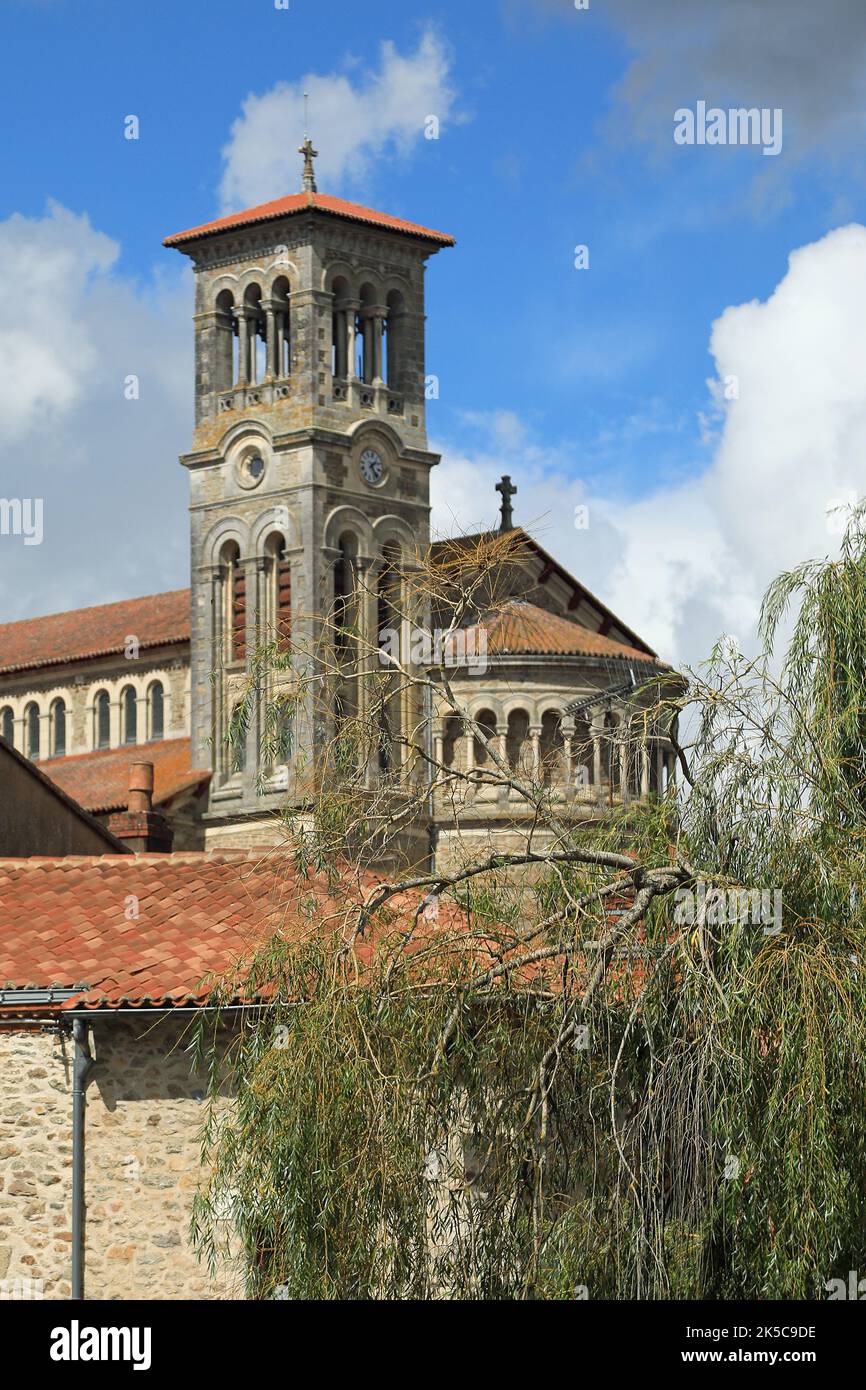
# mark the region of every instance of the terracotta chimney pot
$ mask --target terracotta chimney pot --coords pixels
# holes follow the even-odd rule
[[[154,785],[154,767],[152,762],[134,762],[130,768],[128,809],[130,813],[145,813],[152,811],[152,801]]]

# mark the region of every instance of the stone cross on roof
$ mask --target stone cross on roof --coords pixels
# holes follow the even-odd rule
[[[510,475],[503,475],[501,481],[495,485],[496,489],[502,496],[502,500],[500,509],[501,513],[500,532],[505,532],[514,528],[511,500],[517,493],[519,489],[511,483]]]
[[[317,192],[313,160],[317,157],[319,152],[315,150],[308,135],[305,135],[305,140],[298,152],[304,155],[303,190],[309,192]]]

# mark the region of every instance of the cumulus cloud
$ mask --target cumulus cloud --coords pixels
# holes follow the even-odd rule
[[[851,224],[791,254],[787,272],[768,300],[729,307],[712,326],[710,345],[719,375],[710,392],[710,414],[721,412],[713,463],[696,478],[654,492],[638,501],[586,489],[573,475],[569,446],[528,448],[512,421],[509,435],[495,434],[491,449],[476,454],[443,446],[445,458],[436,486],[434,520],[447,531],[463,505],[475,520],[478,493],[491,499],[479,521],[490,522],[496,511],[492,484],[502,471],[510,471],[521,490],[515,512],[565,564],[667,658],[683,661],[700,661],[723,632],[735,636],[745,651],[753,648],[758,607],[766,585],[779,570],[836,550],[843,511],[828,516],[828,508],[848,506],[866,493],[866,227]],[[574,506],[589,507],[590,527],[585,532],[574,527]]]
[[[329,191],[362,186],[369,178],[372,162],[387,152],[406,157],[417,141],[425,139],[425,121],[432,115],[442,124],[451,116],[455,98],[449,79],[449,57],[443,42],[433,29],[427,28],[413,53],[401,54],[390,40],[381,45],[378,68],[353,75],[311,73],[296,82],[281,82],[265,93],[248,95],[222,154],[225,164],[220,188],[225,211],[255,204],[299,187],[300,163],[296,152],[304,133],[304,92],[309,92],[311,132],[320,154],[316,164],[320,187]]]
[[[39,420],[48,427],[74,403],[94,364],[94,345],[81,317],[93,279],[110,271],[119,249],[110,239],[94,231],[86,217],[78,217],[55,204],[50,204],[47,217],[31,220],[15,214],[0,225],[0,258],[6,271],[4,315],[0,327],[0,442],[4,445],[19,439]]]
[[[820,147],[826,156],[841,155],[862,143],[866,118],[866,6],[856,0],[684,0],[606,0],[602,11],[624,32],[632,57],[615,95],[626,130],[633,138],[670,149],[674,110],[704,98],[717,105],[756,106],[784,109],[785,154],[800,157]],[[576,12],[574,0],[530,0],[531,4],[569,18],[577,34],[590,15]]]
[[[43,499],[42,545],[25,545],[21,535],[0,534],[0,621],[148,592],[188,582],[187,481],[176,454],[190,436],[192,363],[191,296],[187,269],[172,265],[143,285],[117,273],[118,246],[81,216],[52,203],[42,218],[11,217],[0,225],[0,254],[7,272],[3,324],[0,328],[0,496],[6,499]]]

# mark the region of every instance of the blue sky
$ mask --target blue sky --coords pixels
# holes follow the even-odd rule
[[[657,640],[691,656],[728,619],[747,629],[764,572],[739,575],[740,597],[727,613],[714,593],[728,563],[739,566],[736,519],[706,541],[716,558],[712,572],[696,576],[692,550],[651,598],[636,592],[648,567],[671,561],[661,537],[642,562],[642,526],[663,532],[666,509],[693,505],[686,529],[712,524],[736,427],[773,435],[786,396],[769,388],[764,422],[714,408],[708,380],[736,341],[749,303],[766,306],[755,332],[777,333],[767,316],[792,254],[863,218],[862,137],[866,36],[861,18],[845,0],[826,0],[823,27],[807,0],[731,0],[727,7],[696,0],[595,0],[582,12],[569,0],[442,0],[437,4],[292,0],[287,12],[268,0],[119,4],[115,0],[5,0],[0,18],[6,131],[0,145],[0,245],[10,265],[33,269],[26,251],[39,244],[58,317],[30,320],[32,294],[17,293],[35,349],[22,363],[14,291],[0,315],[0,359],[11,364],[14,392],[0,436],[0,495],[30,495],[37,481],[46,497],[46,541],[25,551],[0,540],[0,602],[8,618],[187,583],[185,480],[175,458],[189,443],[190,274],[160,239],[240,202],[244,189],[275,197],[298,186],[298,99],[306,78],[312,94],[311,131],[321,153],[319,187],[454,233],[459,247],[434,257],[428,276],[428,368],[442,383],[427,423],[444,456],[438,484],[452,502],[476,508],[503,467],[516,474],[518,520],[533,521],[573,569]],[[674,110],[700,101],[784,108],[786,140],[777,159],[750,148],[677,147],[673,140]],[[557,515],[563,495],[596,500],[593,536],[567,536]],[[110,372],[121,365],[142,375],[140,411],[117,411]],[[854,454],[849,475],[838,457],[823,491],[856,486]],[[53,366],[68,381],[47,398],[32,381]],[[42,362],[46,331],[54,354],[65,343],[83,365]],[[255,133],[266,114],[272,150],[259,169]],[[424,100],[442,120],[439,140],[423,139]],[[358,122],[340,122],[341,98],[360,102]],[[589,246],[589,270],[574,269],[575,245]],[[128,114],[140,119],[140,140],[122,138]],[[816,267],[815,303],[832,292]],[[719,319],[726,325],[714,356],[710,337]],[[675,590],[686,567],[689,603]],[[834,451],[849,426],[835,422]],[[395,110],[382,113],[399,78]],[[694,498],[710,477],[716,491]]]

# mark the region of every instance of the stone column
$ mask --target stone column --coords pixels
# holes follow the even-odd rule
[[[373,383],[383,386],[383,338],[385,315],[383,310],[377,309],[373,316],[373,331],[372,335],[373,345]]]
[[[360,302],[356,300],[345,301],[346,331],[347,379],[357,380],[356,359],[356,319],[358,310],[360,306]]]
[[[641,785],[640,792],[642,800],[646,800],[649,794],[650,786],[650,765],[649,750],[645,741],[641,747]]]
[[[621,716],[616,727],[619,737],[620,795],[621,800],[624,804],[629,798],[630,792],[628,754],[628,742],[623,736],[623,721]]]
[[[401,376],[402,366],[400,346],[402,338],[402,326],[406,316],[405,310],[397,310],[388,314],[387,319],[387,381],[389,388],[393,391],[399,390],[401,386]]]
[[[463,736],[464,748],[464,771],[469,772],[475,769],[474,741],[474,734],[470,731],[466,731]]]
[[[590,730],[593,749],[593,759],[592,780],[597,799],[601,800],[602,788],[602,751],[603,715],[602,711],[594,711],[591,716],[591,726]]]
[[[262,306],[265,313],[266,337],[266,368],[265,373],[266,379],[272,379],[278,375],[277,369],[278,361],[277,357],[276,308],[276,302],[272,299],[262,300]]]
[[[248,385],[250,356],[249,345],[249,321],[245,311],[239,310],[237,316],[239,344],[238,367],[238,385]]]
[[[573,792],[574,788],[572,769],[572,750],[574,731],[573,721],[565,719],[560,724],[562,743],[560,776],[557,780],[561,783],[566,791]]]
[[[440,721],[437,721],[437,726],[434,736],[434,751],[433,755],[436,768],[442,768],[444,765],[444,732]],[[435,767],[431,772],[432,777],[437,776]]]
[[[540,752],[541,726],[531,726],[529,730],[531,749],[531,774],[534,780],[538,779],[540,775],[541,757]]]
[[[249,383],[253,385],[259,384],[258,361],[257,347],[260,334],[260,319],[254,314],[249,321]]]
[[[109,747],[118,748],[121,744],[122,739],[121,720],[121,704],[118,693],[115,691],[115,698],[109,697]]]

